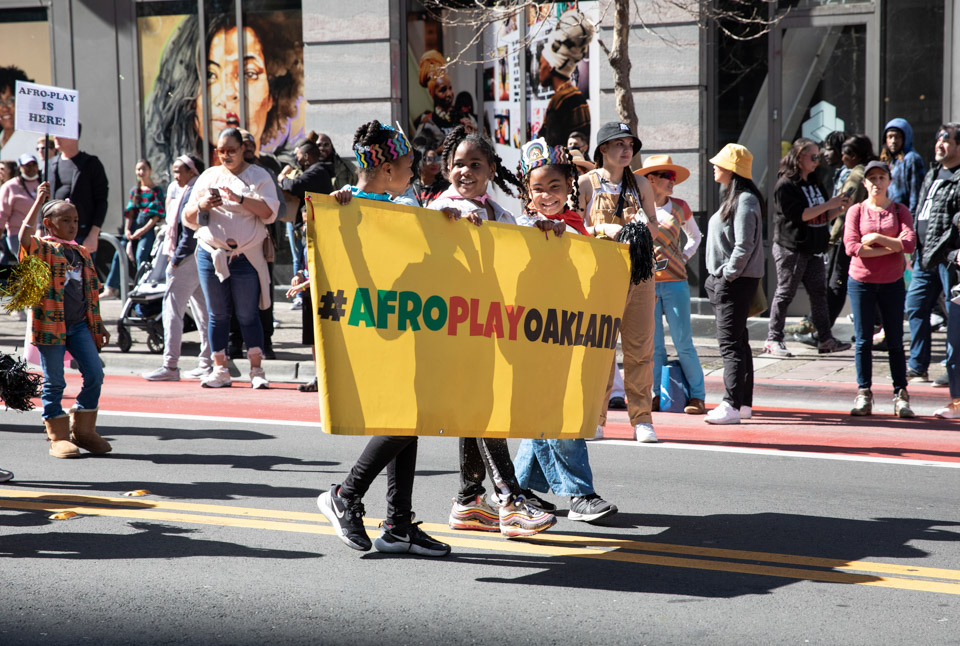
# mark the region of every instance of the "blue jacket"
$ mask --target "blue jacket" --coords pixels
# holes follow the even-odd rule
[[[888,196],[891,200],[907,205],[912,214],[916,215],[925,173],[925,166],[921,157],[913,148],[913,130],[909,123],[901,118],[894,118],[887,123],[884,129],[884,140],[888,130],[894,127],[903,133],[904,141],[902,157],[893,159],[888,162],[891,169],[891,184],[888,191]]]

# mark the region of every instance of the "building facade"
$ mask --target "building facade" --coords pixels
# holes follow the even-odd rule
[[[519,145],[539,130],[553,90],[537,82],[537,67],[563,13],[575,8],[598,27],[576,68],[574,81],[588,102],[593,133],[602,122],[617,119],[613,75],[603,49],[613,38],[613,0],[548,3],[512,24],[488,25],[476,40],[477,27],[434,20],[416,0],[135,0],[0,0],[0,66],[17,66],[36,82],[78,89],[83,127],[82,148],[102,158],[111,184],[107,230],[117,229],[126,192],[135,182],[134,165],[139,158],[149,159],[162,179],[173,157],[190,149],[210,159],[209,133],[237,123],[252,131],[262,152],[290,162],[292,146],[311,130],[328,133],[338,151],[348,152],[356,126],[373,118],[421,133],[422,123],[469,102],[463,113],[495,140],[504,163],[514,164]],[[784,144],[804,134],[818,140],[832,130],[867,133],[878,147],[885,122],[899,116],[913,124],[916,149],[929,163],[937,125],[960,116],[960,4],[953,0],[786,0],[755,3],[775,26],[749,41],[728,37],[743,27],[734,20],[712,18],[735,4],[724,0],[709,3],[631,0],[630,82],[645,154],[666,153],[693,172],[675,193],[689,202],[703,226],[720,201],[707,159],[727,142],[738,141],[754,151],[756,182],[769,194]],[[430,69],[436,54],[454,62],[441,80]],[[458,104],[445,104],[437,85],[448,84]],[[690,273],[693,285],[702,284],[702,265]]]

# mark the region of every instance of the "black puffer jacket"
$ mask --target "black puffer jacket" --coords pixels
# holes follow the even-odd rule
[[[960,232],[957,227],[960,222],[960,169],[938,188],[931,200],[925,239],[921,243],[920,267],[927,271],[931,271],[941,264],[956,264],[958,251],[960,247]],[[926,207],[928,191],[941,170],[941,164],[934,164],[926,174],[921,190],[921,197],[917,210],[921,214]]]

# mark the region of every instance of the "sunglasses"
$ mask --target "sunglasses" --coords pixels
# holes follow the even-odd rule
[[[677,175],[676,171],[658,171],[649,173],[650,175],[662,178],[668,181],[676,181]]]
[[[950,133],[946,131],[942,131],[936,136],[936,141],[941,141],[950,142],[953,138]]]
[[[820,161],[821,157],[821,155],[819,154],[812,154],[810,158],[811,158],[812,161],[816,162]]]
[[[218,147],[216,150],[220,156],[231,156],[236,154],[240,151],[240,147],[232,147],[228,148],[224,147]]]

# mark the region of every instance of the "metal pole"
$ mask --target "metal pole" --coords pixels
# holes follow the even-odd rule
[[[237,28],[238,73],[238,87],[239,119],[241,128],[248,129],[246,114],[246,104],[245,97],[246,81],[244,72],[245,46],[245,40],[242,5],[242,0],[235,0],[235,20]]]
[[[49,160],[49,150],[50,138],[48,132],[44,138],[44,153],[43,155],[44,159],[43,180],[49,182],[48,170]]]
[[[206,41],[206,27],[205,0],[197,0],[198,20],[198,49],[200,53],[200,60],[202,103],[201,117],[203,125],[202,129],[205,135],[201,143],[203,148],[201,156],[208,168],[211,162],[209,141],[213,141],[213,135],[209,132],[210,124],[209,86],[206,79],[208,64],[208,51]]]

